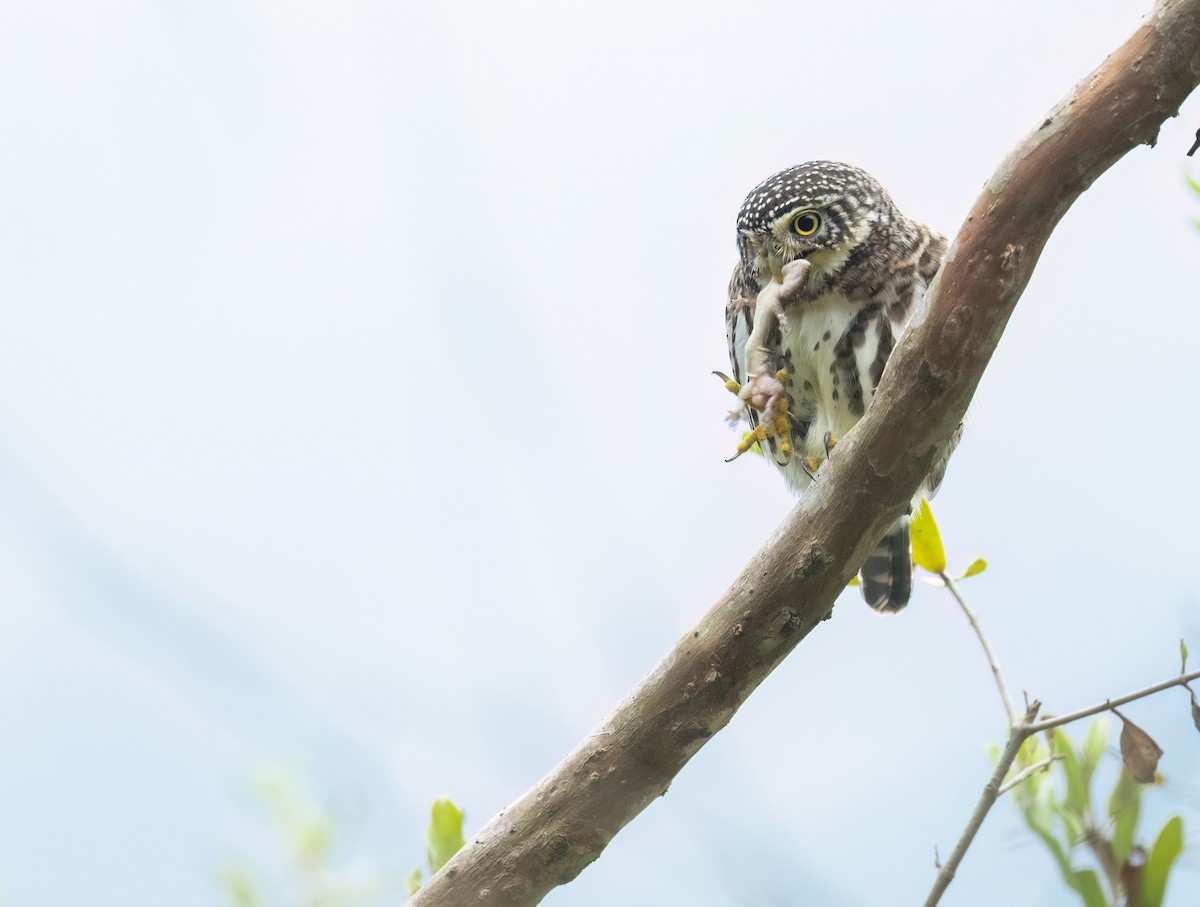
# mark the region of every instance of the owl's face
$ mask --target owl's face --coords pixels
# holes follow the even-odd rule
[[[783,265],[800,257],[812,263],[812,279],[819,284],[828,283],[840,272],[851,252],[869,239],[876,227],[896,216],[894,205],[884,189],[864,171],[850,165],[820,160],[796,166],[771,176],[749,194],[738,215],[738,241],[743,266],[762,287],[779,274]]]

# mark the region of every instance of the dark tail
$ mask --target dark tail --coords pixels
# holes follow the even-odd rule
[[[911,554],[911,543],[908,517],[904,517],[895,524],[881,540],[860,569],[860,585],[863,596],[869,606],[880,613],[894,613],[903,609],[911,598],[913,572]]]

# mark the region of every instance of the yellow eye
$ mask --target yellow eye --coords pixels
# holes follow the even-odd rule
[[[792,229],[797,234],[805,237],[813,235],[820,228],[820,216],[813,212],[805,212],[796,216],[792,223]]]

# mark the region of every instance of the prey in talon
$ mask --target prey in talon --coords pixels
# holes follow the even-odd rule
[[[794,260],[781,266],[770,281],[757,292],[753,302],[744,297],[731,298],[726,319],[744,319],[749,328],[741,361],[730,356],[735,373],[747,375],[744,385],[720,372],[715,372],[745,405],[752,430],[743,439],[731,460],[735,459],[756,443],[768,449],[780,464],[791,461],[794,445],[789,411],[791,399],[788,393],[791,377],[787,359],[775,353],[788,322],[785,306],[799,294],[810,267],[806,260]]]
[[[734,454],[725,462],[731,462],[753,447],[757,443],[761,445],[769,441],[773,444],[778,442],[780,455],[790,459],[792,452],[788,414],[788,398],[783,392],[786,370],[780,370],[774,378],[765,379],[754,384],[741,385],[720,371],[713,373],[723,380],[727,389],[736,395],[748,405],[761,413],[761,418],[739,443]]]
[[[943,236],[901,212],[883,187],[865,171],[847,164],[819,160],[789,168],[767,179],[749,194],[737,217],[738,262],[729,286],[726,323],[732,378],[718,372],[738,399],[750,428],[734,458],[757,442],[795,492],[806,490],[840,439],[853,429],[872,401],[894,346],[924,303],[926,291],[941,265],[948,244]],[[912,567],[908,516],[901,518],[883,538],[860,569],[860,586],[869,606],[883,613],[904,609],[911,595]],[[931,497],[940,483],[956,434],[915,497]]]

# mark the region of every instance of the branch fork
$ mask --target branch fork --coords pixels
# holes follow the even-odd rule
[[[1030,737],[1106,711],[1113,711],[1128,727],[1130,723],[1117,711],[1117,707],[1179,685],[1190,691],[1189,682],[1200,677],[1200,670],[1185,674],[1186,662],[1182,666],[1180,675],[1130,693],[1076,711],[1037,720],[1042,706],[1038,700],[1028,703],[1023,717],[1017,715],[997,658],[980,624],[950,576],[944,570],[939,575],[967,618],[985,653],[1008,718],[1009,732],[1008,740],[963,832],[948,859],[940,867],[924,907],[934,907],[940,900],[988,813],[999,797],[1016,787],[1036,772],[1048,770],[1052,763],[1062,758],[1058,753],[1027,767],[1008,777],[1025,741]],[[1143,782],[1154,773],[1152,765],[1147,778],[1135,778]],[[1150,738],[1138,729],[1139,733],[1156,748]]]

